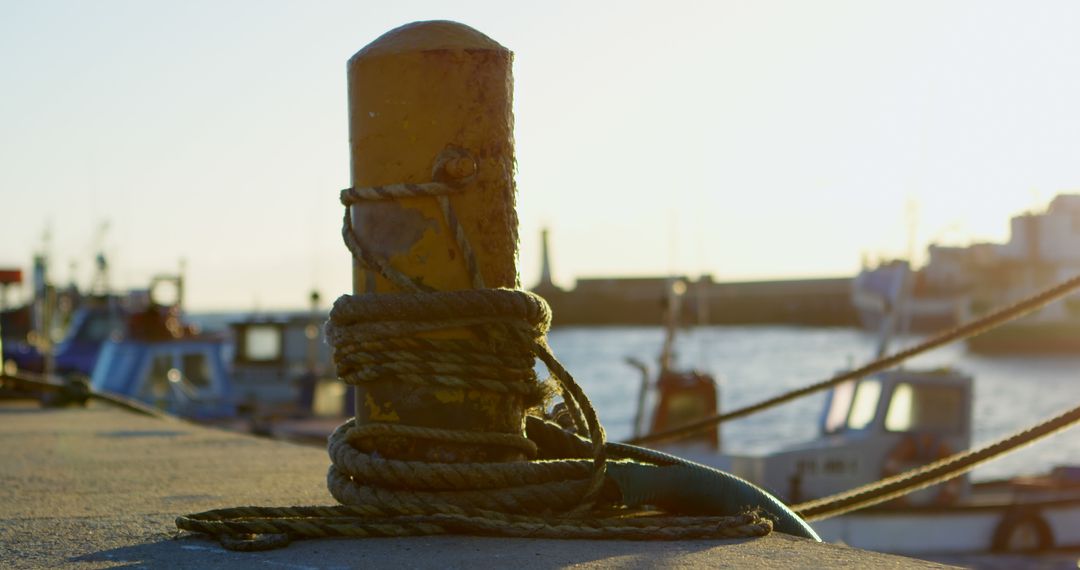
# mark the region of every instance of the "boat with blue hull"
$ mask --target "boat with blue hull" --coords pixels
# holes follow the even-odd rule
[[[91,385],[95,391],[122,395],[175,415],[198,420],[212,420],[235,417],[236,413],[234,393],[224,360],[225,343],[222,338],[213,336],[196,336],[192,337],[158,340],[128,339],[107,341],[102,348],[92,375]]]

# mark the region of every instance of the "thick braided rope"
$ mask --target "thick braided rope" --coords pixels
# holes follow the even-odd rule
[[[360,452],[349,444],[350,431],[355,428],[354,420],[340,426],[330,438],[329,452],[333,462],[328,474],[328,487],[342,506],[284,507],[241,507],[215,510],[177,518],[178,528],[217,536],[225,547],[236,550],[261,550],[281,547],[298,538],[405,536],[457,533],[482,534],[512,537],[659,540],[702,538],[744,538],[762,536],[772,531],[772,521],[753,511],[731,516],[673,516],[626,508],[596,511],[577,517],[554,512],[553,505],[570,504],[586,490],[593,467],[591,460],[577,458],[591,453],[591,443],[537,418],[528,418],[529,438],[543,443],[544,453],[563,457],[558,460],[470,464],[391,460]],[[669,463],[646,453],[636,459],[661,465]],[[603,503],[617,507],[609,490]],[[359,479],[367,482],[363,487],[351,484]]]
[[[725,516],[672,517],[646,514],[590,519],[569,519],[552,516],[511,515],[494,511],[479,510],[469,513],[437,513],[421,515],[399,515],[362,508],[332,506],[328,507],[244,507],[209,511],[177,520],[183,529],[221,537],[223,545],[233,550],[262,550],[281,547],[298,538],[363,537],[393,537],[450,534],[473,534],[531,538],[659,540],[698,539],[727,539],[763,536],[771,531],[771,522],[754,513]]]
[[[1042,422],[974,450],[958,453],[926,465],[841,493],[794,505],[790,508],[809,521],[834,517],[852,511],[882,503],[909,493],[956,477],[987,461],[1065,429],[1080,421],[1080,405]]]
[[[987,331],[1031,312],[1080,288],[1080,274],[1020,301],[1002,308],[976,320],[937,334],[914,346],[896,353],[875,360],[857,369],[842,373],[823,381],[790,391],[748,406],[708,417],[667,430],[628,440],[632,444],[641,444],[682,439],[721,423],[750,415],[822,390],[830,388],[847,381],[856,379],[891,368],[914,356]]]
[[[382,436],[393,436],[432,440],[452,443],[512,447],[529,457],[535,457],[537,452],[537,445],[526,438],[511,434],[425,428],[421,427],[396,424],[368,424],[353,427],[346,436],[351,441],[357,441],[366,438]]]
[[[622,508],[578,518],[553,512],[552,503],[571,502],[585,490],[594,465],[586,457],[591,451],[591,443],[532,416],[527,422],[530,439],[542,443],[543,453],[559,456],[559,460],[471,464],[392,460],[360,452],[349,444],[349,432],[357,427],[352,419],[338,428],[330,438],[329,452],[333,462],[328,474],[329,487],[341,506],[241,507],[215,510],[177,518],[178,527],[219,537],[223,545],[233,550],[258,550],[281,547],[298,538],[400,536],[464,533],[515,537],[656,540],[703,538],[749,538],[771,533],[772,522],[753,511],[731,516],[673,516]],[[637,460],[662,465],[667,464],[663,455],[636,450]],[[347,483],[363,479],[369,485],[361,487]],[[617,448],[614,453],[622,456],[626,449]]]
[[[17,390],[25,390],[31,392],[42,392],[57,393],[68,396],[74,399],[91,399],[104,402],[137,414],[159,418],[173,418],[174,416],[132,398],[128,398],[115,393],[94,391],[92,387],[88,387],[62,382],[44,375],[21,371],[14,374],[8,374],[0,369],[0,386],[6,385]]]
[[[363,349],[350,348],[350,344],[389,337],[413,336],[424,331],[470,326],[488,339],[500,339],[498,349],[521,350],[542,360],[558,384],[567,406],[581,431],[588,434],[593,444],[595,470],[587,490],[575,512],[586,512],[601,489],[605,476],[604,431],[584,392],[551,352],[544,338],[550,323],[550,310],[541,298],[521,291],[486,289],[471,247],[447,197],[471,178],[453,180],[446,174],[446,162],[464,156],[464,150],[441,154],[433,168],[433,178],[439,181],[423,185],[407,184],[343,190],[341,194],[342,204],[346,206],[343,233],[347,246],[360,263],[381,274],[407,293],[396,295],[392,298],[383,293],[369,303],[359,297],[344,296],[336,303],[327,327],[327,339],[334,347],[364,353]],[[418,197],[424,195],[437,197],[444,215],[444,219],[461,252],[474,289],[470,291],[433,292],[391,268],[387,261],[378,258],[357,237],[351,225],[349,206],[365,200],[384,200],[390,198]],[[418,374],[414,371],[403,380],[413,383],[427,382],[478,382],[476,378],[457,376]],[[347,367],[339,372],[346,381],[361,381],[364,373],[353,375],[346,360],[338,360]],[[515,313],[511,306],[515,300],[534,312],[527,315]],[[370,311],[362,320],[355,317],[366,308]],[[529,318],[543,314],[542,321]]]
[[[600,438],[592,440],[594,469],[589,475],[587,485],[575,495],[562,497],[563,503],[548,501],[545,507],[560,511],[585,512],[592,508],[604,482],[605,453],[603,447],[603,431],[586,396],[570,375],[554,358],[542,339],[550,324],[550,311],[543,299],[528,292],[503,289],[391,293],[375,295],[343,296],[336,301],[327,326],[327,337],[335,349],[335,358],[341,378],[351,383],[405,380],[429,386],[463,385],[475,389],[488,388],[495,393],[531,393],[533,405],[541,403],[544,388],[537,381],[531,365],[533,355],[539,355],[547,364],[568,399],[586,403],[581,407],[585,422]],[[438,357],[444,349],[439,340],[427,339],[415,344],[424,357],[436,356],[435,360],[419,364],[420,356],[397,344],[390,353],[411,353],[401,360],[381,367],[385,374],[378,374],[379,368],[360,363],[389,361],[383,338],[405,338],[430,328],[434,323],[439,328],[459,328],[467,323],[484,330],[484,340],[456,339],[450,347],[460,349],[449,363]],[[353,428],[351,439],[375,431],[444,441],[482,443],[515,447],[532,455],[536,446],[518,434],[483,434],[454,430],[392,426],[377,423]],[[489,376],[485,379],[451,374],[470,367]],[[485,364],[507,357],[523,368]],[[344,490],[331,488],[337,498],[350,497]],[[348,484],[343,478],[331,478],[331,486]],[[369,486],[368,480],[353,481],[354,486]],[[470,355],[484,355],[474,361]],[[514,438],[526,443],[515,445]]]
[[[434,182],[418,184],[410,184],[406,183],[362,188],[348,188],[340,192],[340,201],[345,208],[342,236],[347,247],[354,256],[392,282],[402,290],[428,289],[417,284],[407,276],[393,268],[389,263],[374,255],[370,251],[360,240],[353,229],[349,206],[367,201],[388,200],[407,198],[434,197],[439,205],[445,222],[466,264],[473,288],[480,289],[484,288],[484,281],[478,267],[471,244],[467,238],[449,199],[449,195],[461,192],[461,184],[465,181],[457,181],[457,184]],[[442,178],[440,165],[436,165],[436,174]]]

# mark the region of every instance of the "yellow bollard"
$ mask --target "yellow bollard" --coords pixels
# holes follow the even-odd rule
[[[460,192],[450,197],[457,219],[474,252],[477,267],[486,287],[517,287],[517,219],[514,207],[511,51],[466,25],[445,21],[411,23],[388,32],[355,54],[348,62],[351,165],[353,188],[450,180],[458,184]],[[419,285],[437,290],[458,290],[474,287],[464,256],[434,197],[414,197],[353,203],[350,215],[355,234],[378,256]],[[378,381],[356,386],[356,424],[379,422],[424,427],[521,434],[524,413],[521,398],[472,390],[410,386]],[[434,443],[381,435],[354,442],[359,448],[389,457],[435,461],[502,461],[522,458],[521,452],[454,443]],[[354,294],[399,292],[395,284],[354,262]],[[469,337],[468,330],[431,332],[441,338]]]

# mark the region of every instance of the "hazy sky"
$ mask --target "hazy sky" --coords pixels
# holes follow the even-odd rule
[[[532,285],[539,273],[539,229],[550,225],[556,281],[570,286],[575,276],[712,272],[719,279],[853,274],[862,253],[902,255],[907,247],[907,204],[917,203],[917,244],[1006,239],[1009,215],[1044,206],[1057,193],[1080,190],[1080,2],[526,2],[78,1],[0,0],[0,265],[28,266],[46,228],[52,228],[53,275],[66,283],[74,260],[81,284],[90,280],[95,233],[104,220],[111,224],[104,241],[116,285],[133,286],[187,258],[190,309],[300,307],[313,285],[328,299],[350,289],[349,254],[340,242],[337,191],[349,184],[345,63],[353,53],[389,29],[414,20],[453,19],[471,25],[515,51],[515,101],[522,281]]]

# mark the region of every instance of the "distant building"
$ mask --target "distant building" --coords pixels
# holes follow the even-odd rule
[[[981,272],[982,283],[979,289],[986,304],[998,305],[1018,300],[1038,290],[1080,274],[1080,194],[1057,195],[1044,213],[1027,213],[1011,218],[1009,241],[997,247],[998,263],[990,271]],[[1074,317],[1076,303],[1080,300],[1080,293],[1073,293],[1067,299],[1049,304],[1028,319],[1036,321],[1058,321]]]
[[[1080,194],[1066,194],[1055,196],[1045,213],[1026,213],[1012,218],[1010,227],[1011,231],[1009,241],[999,247],[999,253],[1002,259],[1032,263],[1047,263],[1063,267],[1080,268]]]
[[[977,243],[966,246],[948,246],[932,245],[928,247],[929,258],[926,265],[914,273],[912,295],[914,305],[951,299],[961,309],[952,323],[1019,300],[1041,289],[1080,273],[1080,194],[1062,194],[1053,199],[1045,212],[1030,212],[1015,216],[1010,220],[1010,234],[1006,243]],[[1028,319],[1058,321],[1071,316],[1080,300],[1080,294],[1073,293],[1068,299],[1050,304]]]

